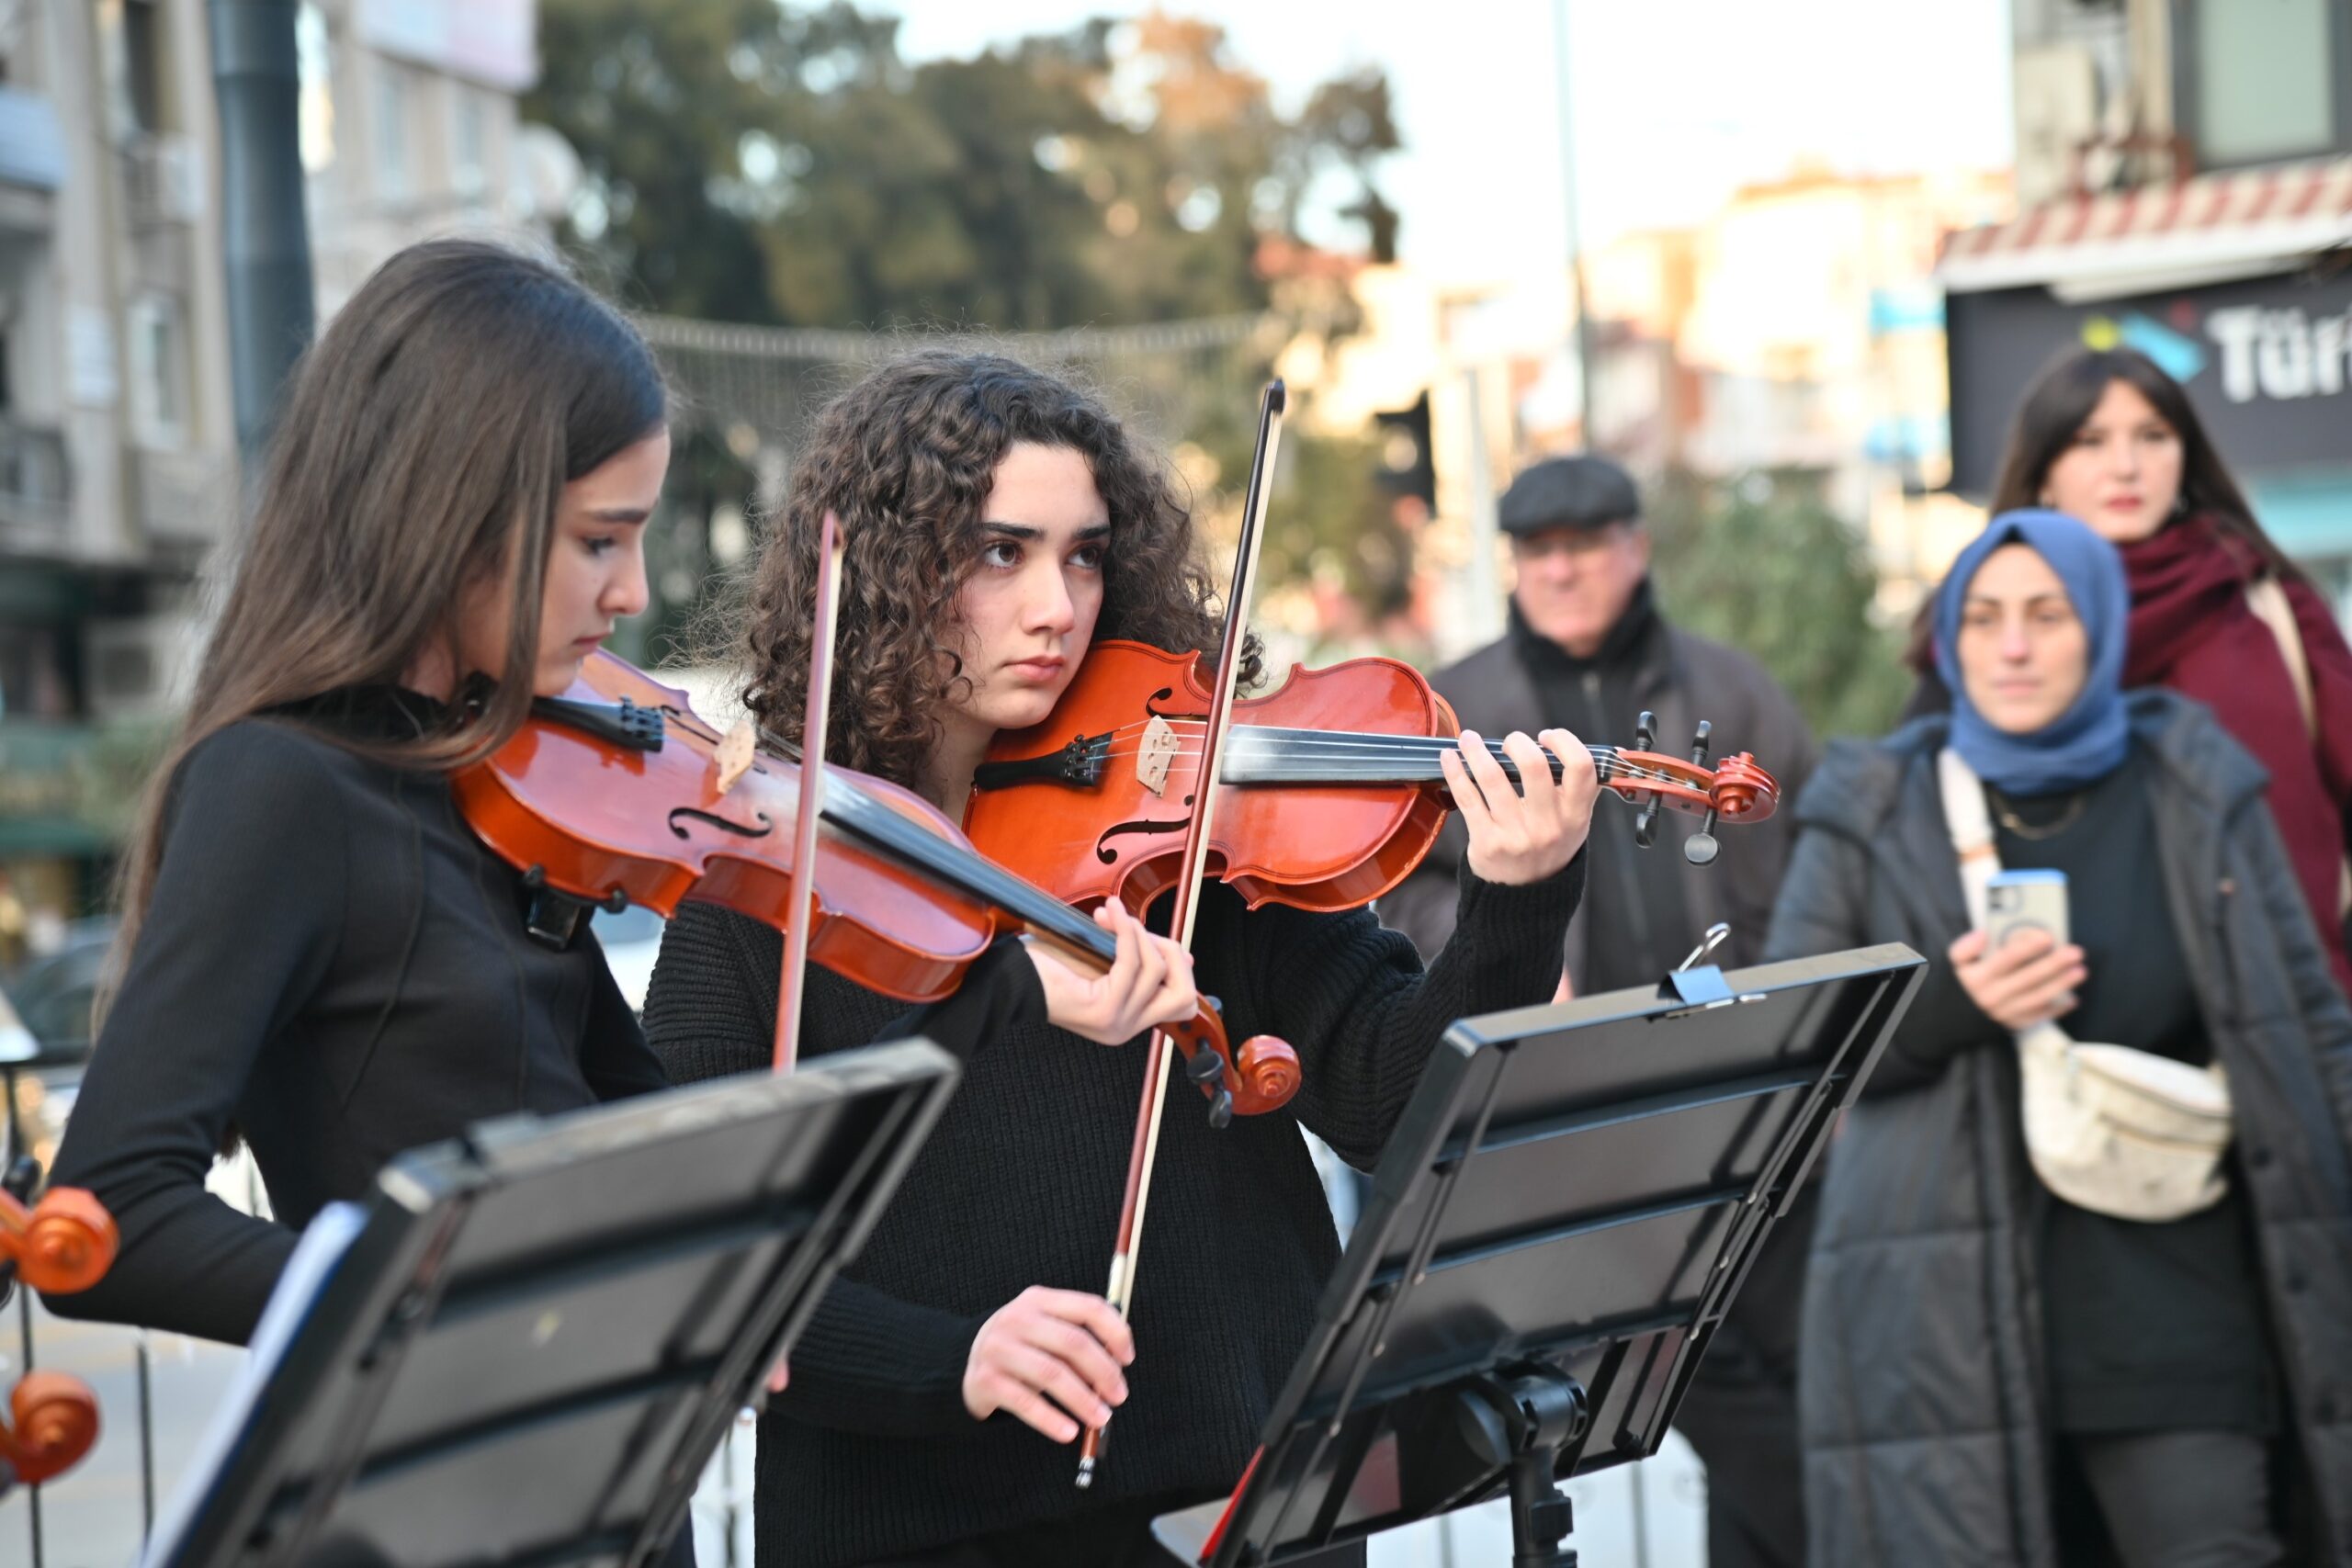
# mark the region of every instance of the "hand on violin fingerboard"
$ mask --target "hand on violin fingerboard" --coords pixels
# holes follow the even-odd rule
[[[1200,1010],[1190,952],[1171,940],[1149,932],[1139,919],[1114,902],[1097,907],[1093,919],[1116,940],[1116,954],[1109,970],[1095,976],[1074,967],[1048,944],[1032,939],[1026,947],[1044,989],[1049,1020],[1057,1026],[1102,1044],[1123,1044],[1148,1029],[1189,1020]]]
[[[1543,730],[1541,743],[1514,730],[1501,744],[1516,767],[1521,783],[1515,785],[1476,731],[1464,730],[1458,749],[1442,754],[1441,761],[1453,799],[1463,817],[1468,836],[1467,864],[1481,880],[1500,885],[1525,885],[1541,881],[1561,871],[1584,845],[1600,784],[1589,750],[1576,736],[1563,728]],[[1546,749],[1561,764],[1557,779]]]

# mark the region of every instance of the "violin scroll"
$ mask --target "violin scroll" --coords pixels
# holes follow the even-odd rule
[[[1269,1034],[1251,1035],[1227,1061],[1228,1049],[1216,1004],[1206,998],[1197,1017],[1166,1031],[1186,1058],[1185,1076],[1201,1087],[1211,1101],[1211,1124],[1223,1127],[1233,1114],[1256,1115],[1277,1110],[1293,1099],[1304,1078],[1296,1053],[1287,1043]]]
[[[93,1393],[80,1380],[56,1371],[36,1371],[19,1380],[11,1394],[8,1424],[0,1427],[0,1465],[20,1483],[38,1484],[55,1478],[80,1461],[94,1445],[99,1431],[98,1407]]]
[[[1777,807],[1778,784],[1749,752],[1736,753],[1713,767],[1706,764],[1712,725],[1702,720],[1697,727],[1690,757],[1686,761],[1651,750],[1656,732],[1655,715],[1644,711],[1635,726],[1636,749],[1608,751],[1601,766],[1601,784],[1640,808],[1634,829],[1635,843],[1646,849],[1653,843],[1660,811],[1669,809],[1703,818],[1701,827],[1685,840],[1684,855],[1692,864],[1704,865],[1715,859],[1719,849],[1713,831],[1719,820],[1745,824],[1767,819]]]
[[[28,1287],[48,1293],[72,1293],[97,1284],[114,1259],[120,1241],[115,1222],[92,1192],[76,1188],[52,1188],[29,1207],[21,1197],[38,1179],[38,1168],[25,1160],[0,1191],[0,1280],[12,1274]],[[95,1396],[82,1380],[55,1371],[37,1371],[25,1374],[11,1391],[6,1420],[0,1420],[0,1496],[16,1483],[39,1484],[64,1472],[83,1459],[97,1439],[100,1415]]]
[[[1241,1043],[1235,1061],[1237,1072],[1249,1089],[1249,1097],[1272,1110],[1289,1101],[1303,1082],[1303,1071],[1294,1047],[1270,1033],[1251,1036]]]
[[[15,1197],[0,1191],[0,1261],[12,1261],[25,1284],[45,1293],[71,1293],[93,1287],[110,1267],[119,1245],[119,1232],[112,1218],[91,1192],[76,1188],[51,1188],[29,1209]]]

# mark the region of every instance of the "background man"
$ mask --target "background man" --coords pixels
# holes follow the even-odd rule
[[[1699,720],[1712,721],[1711,759],[1747,750],[1781,784],[1782,809],[1764,825],[1720,829],[1721,856],[1705,869],[1688,865],[1680,848],[1700,819],[1668,812],[1651,851],[1634,845],[1631,812],[1601,805],[1588,842],[1587,896],[1565,939],[1564,969],[1577,995],[1654,984],[1686,957],[1710,923],[1727,920],[1732,934],[1710,957],[1728,968],[1756,961],[1794,834],[1792,804],[1816,757],[1808,726],[1787,694],[1747,656],[1668,624],[1653,602],[1649,543],[1633,479],[1606,457],[1577,456],[1544,460],[1522,473],[1499,502],[1498,523],[1510,538],[1516,572],[1505,637],[1430,677],[1467,727],[1487,736],[1562,725],[1591,743],[1631,746],[1639,712],[1657,715],[1657,750],[1686,757]],[[1683,1404],[1679,1425],[1709,1467],[1710,1561],[1714,1568],[1803,1568],[1802,1482],[1796,1440],[1793,1354],[1812,1204],[1792,1209],[1751,1272]],[[1453,820],[1424,863],[1378,906],[1383,919],[1432,957],[1451,933],[1464,837]]]

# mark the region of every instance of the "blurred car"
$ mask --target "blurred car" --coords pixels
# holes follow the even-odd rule
[[[1,985],[24,1028],[31,1033],[40,1050],[36,1061],[42,1065],[77,1065],[86,1061],[91,1046],[92,1011],[96,987],[119,925],[115,917],[107,916],[76,920],[66,925],[63,942],[55,950],[31,961]]]
[[[633,904],[616,914],[599,908],[594,915],[592,927],[622,993],[633,1010],[641,1013],[666,922],[657,912]]]

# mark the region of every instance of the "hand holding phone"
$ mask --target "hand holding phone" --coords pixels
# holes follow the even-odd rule
[[[2066,883],[2062,872],[2030,870],[1997,872],[1988,884],[1985,927],[1964,934],[1948,951],[1958,978],[1977,1007],[2003,1026],[2016,1032],[2062,1016],[2077,1006],[2077,989],[2087,976],[2081,949],[2069,942]]]

